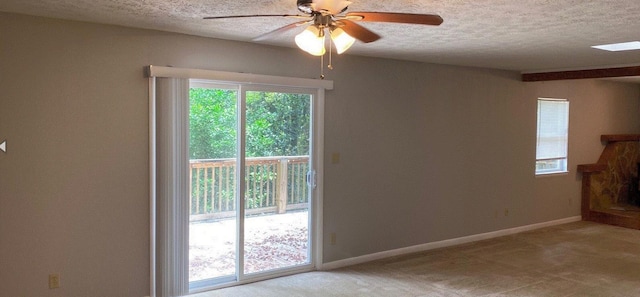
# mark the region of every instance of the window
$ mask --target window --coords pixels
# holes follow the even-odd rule
[[[560,99],[538,98],[537,121],[537,135],[536,158],[536,175],[546,174],[561,173],[567,172],[568,125],[569,115],[569,101],[565,99]]]

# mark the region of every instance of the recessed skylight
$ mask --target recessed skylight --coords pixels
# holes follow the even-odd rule
[[[592,46],[592,48],[594,48],[609,51],[622,51],[635,50],[639,50],[640,48],[640,41],[631,41],[633,42],[628,42],[609,44]]]

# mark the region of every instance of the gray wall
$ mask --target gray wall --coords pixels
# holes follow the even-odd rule
[[[640,133],[639,104],[640,89],[635,85],[590,80],[537,83],[521,83],[513,72],[436,65],[358,57],[335,57],[335,70],[326,75],[335,82],[335,89],[326,94],[324,220],[325,236],[324,259],[328,262],[429,242],[560,219],[579,215],[580,179],[574,168],[578,164],[595,162],[603,148],[598,135],[606,133]],[[148,64],[312,78],[318,76],[318,60],[295,50],[216,40],[176,34],[31,17],[0,13],[0,138],[7,138],[9,154],[0,154],[0,296],[143,296],[148,294],[149,249],[147,80],[142,75],[142,67]],[[539,178],[534,177],[536,100],[538,96],[568,98],[571,102],[569,175]],[[55,272],[60,273],[63,289],[47,290],[47,274]],[[331,165],[331,154],[340,153],[340,163]],[[337,245],[328,245],[331,232],[336,232]]]

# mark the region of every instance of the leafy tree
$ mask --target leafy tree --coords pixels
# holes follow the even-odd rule
[[[297,94],[266,92],[247,92],[247,100],[247,155],[251,157],[264,156],[280,156],[307,155],[309,150],[310,97],[306,94]]]
[[[246,105],[247,112],[246,117],[246,151],[248,157],[307,155],[309,150],[310,110],[310,96],[306,94],[297,94],[270,92],[247,92]],[[190,93],[190,158],[196,159],[232,158],[236,156],[237,122],[237,92],[233,90],[197,88],[191,88]]]
[[[236,141],[237,137],[236,120],[237,115],[236,100],[236,90],[193,88],[190,91],[190,159],[197,159],[231,158],[236,156]]]

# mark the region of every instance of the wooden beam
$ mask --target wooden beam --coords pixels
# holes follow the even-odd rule
[[[633,66],[631,67],[607,68],[566,71],[531,73],[526,73],[522,74],[522,81],[526,82],[560,80],[579,79],[607,78],[610,77],[617,77],[640,76],[640,66]]]

